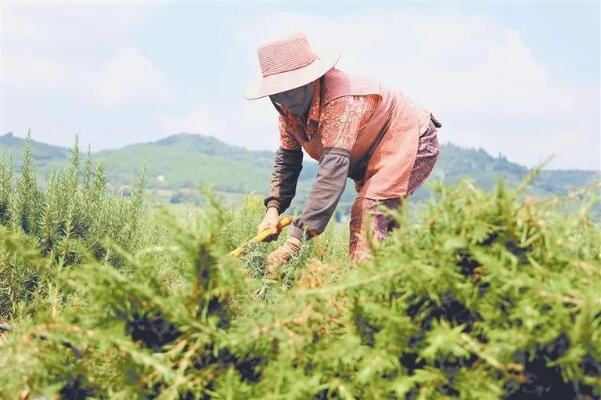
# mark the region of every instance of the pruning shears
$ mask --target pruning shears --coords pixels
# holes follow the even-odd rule
[[[272,234],[270,229],[265,229],[260,232],[254,237],[243,244],[229,253],[232,257],[240,257],[249,245],[253,243],[257,243],[265,241]],[[280,230],[289,225],[293,222],[294,218],[291,216],[281,216],[278,225],[278,227]]]

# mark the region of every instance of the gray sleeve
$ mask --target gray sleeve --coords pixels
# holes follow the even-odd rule
[[[319,235],[324,231],[333,213],[344,190],[349,170],[350,160],[350,153],[348,150],[336,148],[326,148],[319,162],[317,177],[312,187],[304,208],[303,213],[294,221],[291,234],[292,236],[302,240],[305,229],[307,238]]]
[[[295,150],[287,150],[281,147],[276,152],[270,192],[268,196],[263,200],[266,207],[276,207],[280,213],[284,212],[289,206],[296,193],[296,188],[299,175],[302,168],[303,153],[301,149]]]

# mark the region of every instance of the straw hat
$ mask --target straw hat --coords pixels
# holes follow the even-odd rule
[[[321,77],[337,63],[341,55],[339,51],[335,49],[327,50],[315,53],[311,50],[309,43],[304,33],[300,32],[267,43],[259,47],[258,52],[259,62],[262,74],[262,78],[247,87],[244,94],[247,99],[252,100],[297,88],[309,83]]]

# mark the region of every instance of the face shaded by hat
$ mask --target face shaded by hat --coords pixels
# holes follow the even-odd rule
[[[297,116],[301,117],[306,115],[310,108],[316,85],[316,80],[300,87],[283,92],[278,93],[268,96],[280,114],[285,115],[291,113]]]
[[[314,81],[322,76],[336,64],[340,57],[340,52],[336,50],[328,50],[316,53],[312,51],[306,36],[302,33],[297,33],[269,42],[259,47],[258,55],[262,78],[247,87],[244,94],[247,99],[256,99],[285,92],[291,91],[280,98],[276,97],[275,102],[298,97],[300,92],[294,92],[293,89],[300,88]]]

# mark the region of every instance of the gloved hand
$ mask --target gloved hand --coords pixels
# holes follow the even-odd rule
[[[295,255],[300,251],[301,245],[301,241],[294,237],[290,237],[283,245],[268,255],[266,260],[265,273],[266,278],[279,280],[280,276],[279,269],[281,265],[286,263]]]
[[[279,213],[276,207],[269,207],[263,219],[259,224],[257,228],[257,233],[259,233],[266,229],[270,229],[272,234],[264,241],[269,242],[277,239],[281,230],[279,226]]]

